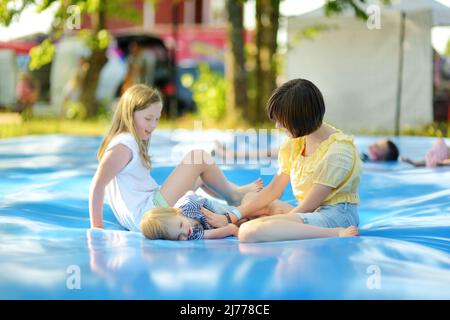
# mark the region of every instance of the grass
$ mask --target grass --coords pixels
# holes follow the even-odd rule
[[[105,135],[109,128],[110,124],[110,119],[102,118],[91,120],[69,120],[54,118],[38,118],[22,119],[18,114],[8,113],[0,113],[0,138],[5,138],[29,135],[62,134],[87,136],[100,135]],[[232,128],[237,129],[262,128],[273,129],[273,123],[264,123],[256,126],[242,120],[238,121],[230,119],[226,119],[222,121],[215,121],[208,119],[201,119],[193,115],[187,115],[175,120],[163,119],[159,123],[158,128],[163,129],[218,129],[224,130]]]
[[[110,125],[110,119],[102,118],[84,121],[80,120],[66,120],[55,118],[32,118],[24,120],[18,114],[12,113],[0,113],[0,138],[5,138],[29,135],[50,134],[62,134],[88,136],[100,136],[105,135]],[[274,129],[273,122],[267,122],[256,124],[252,124],[244,120],[240,117],[229,117],[220,121],[216,121],[209,119],[203,119],[194,115],[187,115],[175,120],[165,119],[161,120],[158,128],[163,129],[219,129],[223,130],[232,129],[241,129],[246,130],[251,128],[268,129]],[[425,136],[449,136],[450,127],[449,123],[435,123],[416,128],[408,127],[404,128],[401,133],[402,135]],[[359,132],[359,134],[392,136],[393,132]]]
[[[27,120],[17,119],[17,118],[12,121],[7,122],[3,120],[0,120],[0,138],[5,138],[29,135],[52,134],[89,135],[104,135],[109,125],[109,121],[105,120],[92,120],[88,121],[70,120],[63,120],[51,118],[35,118]],[[2,119],[2,115],[0,113],[0,119]]]

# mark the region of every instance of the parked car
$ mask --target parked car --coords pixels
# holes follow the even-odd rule
[[[166,113],[178,115],[196,110],[191,97],[184,95],[180,88],[176,75],[175,65],[171,53],[164,43],[162,39],[156,36],[143,33],[122,34],[118,33],[114,35],[119,49],[124,55],[124,59],[127,60],[130,54],[130,48],[133,43],[137,44],[141,48],[143,57],[147,60],[146,66],[151,65],[146,71],[147,72],[144,83],[151,86],[158,88],[164,96],[165,108]],[[116,94],[120,95],[120,86]]]
[[[107,51],[108,61],[101,71],[96,94],[97,100],[109,103],[120,96],[120,90],[127,73],[127,60],[130,54],[130,45],[135,42],[141,47],[144,55],[148,59],[154,58],[154,64],[152,68],[148,68],[144,83],[158,88],[164,96],[164,113],[172,115],[178,115],[188,112],[194,112],[196,108],[190,89],[182,85],[181,78],[188,73],[194,81],[199,77],[198,61],[190,60],[185,60],[176,65],[172,54],[165,44],[161,37],[141,31],[113,31],[114,40]],[[90,50],[83,43],[81,39],[75,36],[66,36],[56,41],[56,51],[52,63],[44,66],[40,69],[31,72],[39,81],[41,85],[41,91],[40,98],[43,103],[39,111],[48,114],[60,115],[63,111],[64,105],[64,94],[66,86],[74,72],[79,68],[80,58],[90,56]],[[0,104],[7,105],[15,105],[15,86],[18,76],[17,67],[7,72],[4,81],[0,81]],[[223,63],[208,63],[213,70],[223,74]],[[32,45],[27,51],[21,52],[25,68],[29,60],[28,52]],[[15,61],[14,54],[8,56],[3,49],[1,59]],[[2,65],[14,67],[15,63],[8,62]]]

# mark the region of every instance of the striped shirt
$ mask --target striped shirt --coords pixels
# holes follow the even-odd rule
[[[240,212],[235,207],[223,204],[217,201],[200,196],[196,194],[192,191],[189,191],[182,197],[178,200],[174,207],[181,209],[183,215],[187,217],[195,220],[200,223],[194,226],[192,234],[188,238],[188,240],[199,240],[204,238],[204,230],[215,229],[210,225],[209,225],[206,218],[201,211],[202,206],[203,207],[217,214],[231,213],[235,215],[239,218],[241,217]]]

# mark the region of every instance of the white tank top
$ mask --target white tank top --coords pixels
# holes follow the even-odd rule
[[[154,193],[159,187],[155,180],[151,176],[149,170],[142,163],[139,153],[139,147],[131,133],[121,133],[114,137],[108,145],[106,151],[121,143],[132,151],[132,158],[128,164],[112,179],[105,189],[106,196],[111,207],[117,219],[122,226],[131,231],[140,231],[140,222],[144,214],[150,209],[155,207],[153,201]]]

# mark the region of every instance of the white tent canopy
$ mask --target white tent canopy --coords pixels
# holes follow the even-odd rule
[[[391,3],[388,5],[380,6],[383,12],[401,12],[401,11],[409,13],[419,11],[430,11],[432,15],[432,22],[433,26],[450,26],[450,8],[444,5],[440,2],[435,0],[391,0]],[[306,13],[300,16],[302,17],[324,17],[325,15],[324,6],[317,9]],[[346,16],[353,16],[353,10],[349,10],[342,15]],[[368,1],[367,6],[370,4],[379,4],[379,1]]]
[[[17,81],[17,76],[19,67],[17,65],[14,51],[10,49],[0,49],[0,73],[3,77],[0,77],[0,106],[13,106],[16,101],[16,92],[15,88]]]
[[[323,93],[327,107],[326,119],[344,130],[357,131],[394,131],[396,126],[396,115],[397,105],[400,100],[399,127],[423,125],[432,122],[432,79],[433,57],[431,43],[431,28],[436,25],[450,25],[450,8],[432,0],[417,0],[397,1],[393,0],[391,6],[381,8],[381,29],[369,30],[365,21],[355,18],[353,13],[349,12],[339,16],[325,17],[323,8],[288,19],[288,39],[290,47],[287,56],[286,75],[287,79],[306,78],[316,83]],[[302,39],[296,42],[299,32],[311,26],[327,26],[326,30],[320,32],[312,39]],[[402,23],[402,12],[405,12],[403,54],[401,37]],[[401,84],[399,84],[399,65],[402,65]],[[401,95],[398,89],[401,85]]]
[[[423,11],[431,11],[432,16],[432,20],[433,26],[446,26],[450,25],[450,8],[437,1],[433,0],[407,0],[401,1],[397,0],[393,0],[391,5],[387,6],[385,10],[410,12]]]

